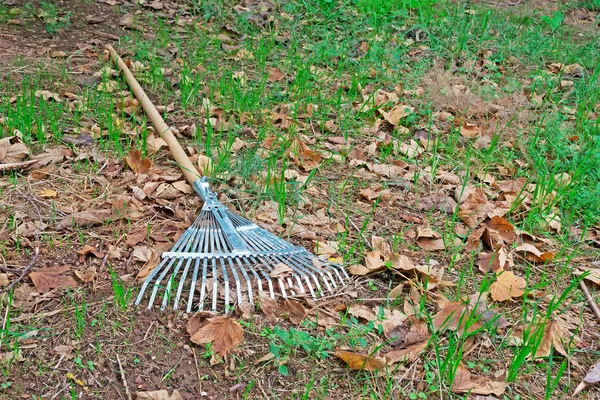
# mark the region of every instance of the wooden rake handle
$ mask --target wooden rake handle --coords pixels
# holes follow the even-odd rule
[[[141,104],[146,114],[149,118],[162,139],[166,142],[170,150],[171,154],[182,171],[187,180],[191,185],[202,176],[195,167],[188,157],[170,129],[167,125],[154,105],[127,66],[115,50],[110,44],[105,46],[108,51],[112,60],[123,73],[128,84],[137,99]]]

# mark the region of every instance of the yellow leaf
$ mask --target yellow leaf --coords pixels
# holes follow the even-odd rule
[[[340,350],[335,352],[335,356],[341,359],[346,362],[351,369],[356,370],[364,370],[369,371],[384,370],[386,366],[386,362],[384,358],[374,357],[353,352]]]
[[[57,196],[57,192],[56,191],[52,189],[47,188],[39,191],[38,194],[39,195],[42,197],[47,198],[53,198]]]
[[[514,298],[520,297],[524,294],[524,290],[526,286],[526,281],[522,278],[515,275],[509,271],[503,271],[497,276],[497,281],[492,284],[490,288],[490,293],[493,299],[497,301],[505,301]]]

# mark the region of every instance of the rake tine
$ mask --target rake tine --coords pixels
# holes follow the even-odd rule
[[[237,260],[238,267],[243,276],[246,281],[246,283],[248,291],[248,299],[249,303],[252,303],[253,301],[252,291],[252,287],[250,279],[247,273],[243,267],[241,262],[239,258]],[[238,301],[241,302],[241,300]],[[240,295],[241,297],[241,292]]]
[[[206,297],[207,279],[208,267],[208,260],[205,258],[203,261],[203,269],[201,285],[200,301],[199,304],[198,311],[202,311],[204,306],[204,302]]]
[[[192,278],[189,295],[186,312],[190,313],[192,309],[192,305],[197,279],[200,264],[200,260],[198,257],[195,261],[195,265]]]

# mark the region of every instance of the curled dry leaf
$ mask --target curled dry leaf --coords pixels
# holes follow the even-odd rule
[[[497,280],[490,287],[490,294],[495,301],[504,301],[523,296],[526,285],[526,280],[515,275],[509,271],[503,271],[497,276]]]
[[[146,158],[143,158],[141,150],[131,149],[126,157],[126,161],[129,167],[136,173],[148,173],[152,167],[152,163],[150,159]]]
[[[376,371],[380,370],[384,370],[386,366],[386,360],[383,358],[370,356],[348,351],[339,350],[334,353],[336,357],[341,359],[346,362],[351,369],[355,370]]]
[[[521,329],[521,341],[529,340],[529,342],[538,344],[534,353],[530,356],[533,358],[542,358],[549,357],[553,347],[559,353],[568,358],[570,353],[564,348],[569,346],[572,342],[573,335],[570,331],[570,326],[563,320],[555,316],[548,320],[531,324]]]
[[[394,328],[389,334],[391,341],[391,345],[395,349],[385,355],[388,365],[398,362],[414,362],[426,348],[431,337],[429,330],[425,321],[418,319],[414,317],[410,317],[401,324]]]
[[[499,246],[497,251],[490,253],[479,253],[479,259],[478,266],[480,270],[485,273],[490,272],[497,273],[512,265],[512,261],[504,246]]]
[[[97,272],[96,267],[92,267],[82,270],[75,270],[74,272],[75,274],[82,282],[87,283],[91,282],[95,279]]]
[[[460,363],[456,372],[452,386],[452,391],[456,393],[467,393],[485,395],[494,394],[498,396],[502,395],[508,386],[508,383],[503,381],[495,381],[485,377],[473,377],[471,373],[464,364]]]
[[[384,115],[385,119],[394,126],[399,125],[401,119],[407,116],[412,114],[415,108],[407,105],[395,105],[389,112]]]
[[[290,146],[289,150],[289,154],[296,164],[304,170],[309,171],[316,168],[320,165],[322,161],[322,157],[320,153],[313,150],[308,147],[304,142],[299,139],[295,139]]]
[[[9,283],[8,274],[4,273],[0,273],[0,287],[3,287],[8,285]]]
[[[515,252],[523,254],[523,255],[527,260],[535,263],[540,262],[546,262],[554,260],[554,252],[541,252],[537,247],[532,244],[528,243],[524,243],[516,248]]]
[[[216,355],[224,356],[242,342],[244,335],[243,327],[236,321],[230,318],[218,317],[208,318],[204,324],[191,336],[190,340],[197,344],[205,344],[213,341],[213,349]]]
[[[47,198],[53,198],[57,196],[57,192],[56,191],[52,189],[47,188],[39,191],[38,190],[38,194],[40,197]]]
[[[320,241],[316,241],[315,246],[315,251],[317,255],[322,256],[329,258],[337,254],[339,247],[338,243],[334,241],[330,241],[324,242]]]
[[[460,130],[460,135],[468,139],[473,139],[477,138],[482,135],[481,134],[481,128],[475,124],[467,123],[469,122],[464,122],[461,127]]]
[[[274,313],[280,309],[276,301],[267,295],[261,293],[259,296],[258,303],[260,309],[266,316],[268,321],[273,324],[277,323],[278,318]]]
[[[98,251],[95,247],[88,245],[86,245],[81,249],[76,252],[81,255],[80,260],[81,261],[85,260],[86,256],[92,255],[96,257],[97,258],[101,259],[105,256],[104,255],[103,253]]]
[[[151,134],[147,137],[146,142],[146,147],[148,154],[148,155],[152,155],[159,151],[162,147],[167,146],[167,144],[162,138],[154,136],[154,134]]]
[[[574,274],[580,276],[584,274],[585,274],[584,279],[585,279],[598,285],[600,285],[600,268],[594,268],[579,266],[574,272]]]
[[[14,136],[10,137],[6,137],[0,140],[0,164],[9,164],[18,163],[24,160],[30,153],[28,147],[23,143],[19,141],[15,143],[11,143],[17,139]]]
[[[30,273],[29,277],[30,277],[39,293],[48,293],[51,289],[62,288],[72,288],[77,287],[77,284],[71,276],[64,274],[70,270],[70,266],[61,266],[59,267],[45,267],[35,272]]]
[[[349,307],[347,311],[351,315],[357,318],[361,318],[367,321],[375,321],[378,319],[376,315],[371,309],[364,305],[354,305],[350,307]]]

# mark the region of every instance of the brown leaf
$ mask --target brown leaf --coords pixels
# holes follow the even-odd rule
[[[504,193],[512,193],[517,194],[521,192],[523,188],[527,183],[527,178],[517,178],[519,179],[499,181],[492,185]]]
[[[515,237],[515,230],[513,225],[504,218],[498,216],[494,216],[489,222],[488,225],[489,229],[495,231],[498,235],[506,244],[510,244],[514,241]]]
[[[35,272],[30,273],[29,277],[30,277],[39,293],[46,293],[55,288],[72,288],[77,287],[77,282],[70,276],[64,274],[70,270],[70,266],[63,266],[59,267],[45,267]]]
[[[289,154],[296,164],[306,171],[309,171],[316,168],[321,164],[322,160],[321,154],[309,148],[302,140],[296,139],[291,145],[289,149]]]
[[[167,144],[162,138],[154,136],[154,134],[151,134],[147,137],[146,142],[146,147],[148,154],[148,155],[152,155],[158,152],[162,147],[167,146]]]
[[[494,381],[484,377],[473,377],[471,373],[464,364],[460,363],[453,380],[452,391],[456,393],[467,393],[483,395],[494,394],[499,396],[502,395],[508,386],[508,382]]]
[[[423,238],[419,238],[418,240],[417,238],[417,244],[422,248],[428,251],[431,251],[444,250],[445,248],[444,240],[442,239]]]
[[[205,344],[209,342],[213,342],[213,351],[220,356],[224,356],[242,342],[244,335],[243,327],[236,321],[230,318],[219,317],[207,318],[207,324],[203,326],[191,336],[190,340],[197,344]]]
[[[490,294],[495,301],[505,301],[514,298],[520,297],[525,293],[526,281],[522,278],[515,275],[509,271],[502,271],[497,277],[497,281],[490,286]]]
[[[83,262],[87,256],[92,255],[96,257],[97,258],[102,259],[104,256],[104,254],[100,252],[94,247],[89,245],[86,245],[81,249],[76,252],[81,255],[80,260],[80,262]]]
[[[287,313],[290,320],[294,325],[299,325],[306,315],[306,311],[302,304],[295,300],[288,299],[284,300],[282,310]]]
[[[420,355],[426,348],[429,342],[431,335],[425,321],[412,317],[405,320],[403,324],[398,326],[392,330],[389,334],[391,340],[390,345],[396,349],[390,352],[385,355],[388,365],[398,362],[412,362],[417,360]]]
[[[333,241],[321,242],[323,241],[315,241],[315,253],[320,256],[324,256],[327,258],[329,258],[336,254],[337,254],[339,246],[337,242]]]
[[[490,272],[498,273],[508,267],[512,264],[509,258],[509,254],[508,254],[503,246],[499,246],[497,251],[489,253],[479,253],[479,259],[478,266],[481,271],[485,273]]]
[[[385,114],[385,119],[394,126],[399,125],[401,119],[407,116],[412,114],[414,112],[414,108],[410,106],[406,105],[397,105],[392,108],[389,112]]]
[[[85,226],[96,225],[101,224],[111,217],[112,211],[107,209],[101,210],[90,210],[79,212],[74,213],[68,216],[63,218],[57,225],[57,229],[60,230],[73,226]]]
[[[535,351],[532,355],[532,358],[540,358],[549,357],[553,347],[559,353],[568,358],[569,354],[565,347],[569,345],[571,341],[572,335],[569,330],[569,326],[561,318],[554,317],[544,322],[532,324],[522,331],[522,340],[528,339],[532,343],[537,344],[537,348],[534,347]]]
[[[357,318],[359,318],[363,319],[367,321],[375,321],[378,319],[374,312],[371,309],[364,305],[354,305],[350,307],[349,307],[347,311],[351,315]]]
[[[75,270],[74,272],[75,274],[82,282],[87,283],[92,282],[95,278],[97,273],[96,268],[97,267],[92,267],[82,270]]]
[[[593,268],[580,266],[579,268],[574,271],[574,274],[579,276],[582,275],[587,272],[587,275],[583,278],[598,285],[600,285],[600,269],[598,268]]]
[[[4,273],[0,273],[0,287],[3,287],[8,285],[9,283],[8,274]]]
[[[258,302],[260,310],[264,313],[268,321],[273,324],[277,323],[278,318],[274,313],[279,310],[279,306],[275,300],[268,296],[260,293]]]
[[[20,142],[10,143],[15,140],[14,136],[11,137],[6,137],[0,140],[0,164],[9,164],[18,163],[24,160],[30,153],[28,148],[25,144]]]
[[[336,357],[341,359],[346,362],[351,369],[356,370],[375,371],[380,370],[384,370],[386,366],[386,362],[384,358],[374,357],[348,351],[339,350],[334,353]]]
[[[141,150],[131,149],[126,157],[126,161],[128,165],[136,174],[141,173],[145,173],[149,172],[152,167],[152,163],[150,159],[146,158],[143,158]]]
[[[275,267],[270,271],[269,276],[272,278],[281,278],[285,277],[290,276],[293,274],[293,269],[289,266],[283,263],[279,263],[275,265]]]
[[[268,79],[271,82],[277,82],[283,79],[285,75],[279,68],[275,67],[276,68],[267,68],[268,74],[269,72]]]
[[[184,399],[178,390],[174,390],[170,396],[168,391],[163,389],[163,390],[152,391],[142,392],[136,392],[136,400],[182,400]]]
[[[515,252],[523,254],[526,259],[534,263],[539,262],[546,262],[554,260],[554,252],[541,252],[537,247],[532,244],[528,243],[524,243],[516,248]]]
[[[473,139],[478,138],[481,134],[481,128],[477,125],[466,122],[464,122],[461,127],[460,130],[460,135],[468,139]]]
[[[141,242],[147,237],[148,233],[148,228],[146,227],[142,227],[134,232],[127,235],[125,243],[128,247],[134,247]]]

